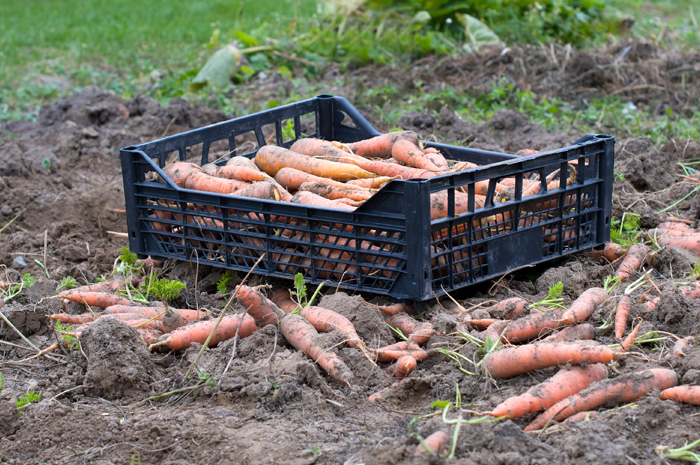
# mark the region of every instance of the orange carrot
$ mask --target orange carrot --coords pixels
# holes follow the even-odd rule
[[[435,330],[432,324],[428,322],[420,323],[406,313],[399,313],[392,316],[387,316],[385,319],[386,323],[392,327],[398,329],[406,338],[407,336],[409,342],[414,342],[418,344],[425,344],[435,332]]]
[[[230,165],[218,166],[212,163],[202,166],[202,171],[207,174],[213,176],[242,181],[251,182],[270,180],[271,178],[268,174],[261,171],[256,167],[252,168],[242,166]]]
[[[103,314],[135,313],[139,314],[147,318],[151,318],[156,317],[165,311],[165,307],[141,307],[116,305],[115,306],[111,306],[104,309]],[[191,310],[187,309],[177,309],[169,308],[172,312],[176,313],[187,322],[197,321],[204,317],[206,313],[202,311]]]
[[[151,329],[159,331],[164,332],[162,324],[162,321],[143,318],[138,318],[131,316],[123,318],[118,318],[121,316],[117,314],[113,314],[111,315],[105,315],[104,318],[113,319],[117,319],[130,326],[142,329]]]
[[[565,323],[561,321],[561,317],[564,312],[564,309],[555,308],[546,312],[538,312],[512,321],[504,320],[505,324],[495,328],[493,324],[488,330],[490,335],[494,335],[495,332],[500,335],[503,331],[503,339],[511,343],[523,342],[537,338],[548,334],[557,329],[564,327]]]
[[[331,331],[336,332],[342,335],[346,343],[351,347],[364,350],[364,343],[359,336],[350,320],[334,311],[325,308],[314,306],[308,306],[300,309],[300,315],[315,327],[318,332],[327,332]]]
[[[661,219],[666,222],[669,223],[680,223],[688,225],[692,225],[693,221],[688,220],[674,217],[662,217]]]
[[[280,192],[274,182],[266,181],[258,181],[234,192],[232,195],[243,197],[247,197],[268,200],[272,200],[279,201],[282,197]]]
[[[316,362],[332,377],[337,380],[345,383],[349,383],[353,376],[350,370],[338,355],[321,347],[314,342],[314,337],[318,334],[314,327],[307,321],[299,315],[291,314],[285,316],[280,323],[280,331],[290,344],[310,357]]]
[[[419,146],[420,142],[420,138],[418,134],[412,131],[404,131],[400,132],[393,132],[374,137],[369,139],[359,141],[351,144],[347,144],[346,147],[355,154],[361,156],[369,158],[387,158],[391,157],[392,148],[397,141],[403,139],[408,140]]]
[[[642,322],[640,321],[632,330],[626,338],[620,343],[620,347],[625,351],[629,351],[632,347],[640,330]]]
[[[675,356],[679,356],[680,357],[685,356],[684,350],[690,342],[691,342],[696,338],[693,336],[688,336],[688,337],[677,340],[673,347],[672,352]]]
[[[490,318],[480,319],[470,319],[464,318],[466,324],[482,328],[487,328],[495,324],[502,322],[507,325],[508,321],[506,320],[502,320]],[[465,317],[469,317],[468,313]]]
[[[355,183],[361,180],[353,180],[345,183],[326,178],[324,178],[292,168],[287,167],[279,170],[275,176],[275,180],[280,184],[288,189],[299,189],[302,184],[309,182],[318,182],[337,187],[361,191],[366,191],[367,189]],[[381,178],[366,178],[366,181],[371,182],[375,179],[383,179]]]
[[[696,405],[700,405],[700,386],[694,385],[683,385],[681,386],[671,387],[664,390],[660,393],[660,399],[665,400],[675,400],[679,402]]]
[[[401,341],[401,342],[380,348],[372,350],[377,362],[388,362],[393,360],[397,360],[403,356],[408,355],[413,356],[416,360],[421,361],[425,360],[428,356],[428,353],[422,349],[416,343],[407,341]]]
[[[372,193],[368,191],[364,191],[341,188],[323,183],[304,183],[298,188],[302,191],[308,191],[330,200],[349,199],[356,201],[365,201],[372,197]]]
[[[89,323],[95,320],[95,316],[90,313],[79,314],[75,315],[76,314],[56,313],[58,314],[49,315],[49,319],[58,320],[65,324],[80,324]]]
[[[298,309],[299,309],[299,305],[291,299],[291,295],[288,289],[281,289],[274,292],[270,300],[278,306],[283,311],[288,314],[293,312]]]
[[[531,388],[523,394],[508,399],[497,406],[491,411],[486,413],[495,417],[507,416],[511,419],[516,419],[528,413],[532,413],[547,409],[556,403],[588,387],[594,382],[607,378],[608,374],[605,365],[599,363],[581,367],[563,368],[551,378]]]
[[[617,307],[615,318],[615,337],[620,340],[624,334],[626,328],[626,324],[628,315],[631,308],[631,300],[630,296],[625,294],[621,297]]]
[[[655,309],[658,304],[660,300],[660,297],[656,296],[658,297],[650,298],[651,297],[645,295],[644,297],[648,300],[645,304],[646,308],[646,311],[649,312]]]
[[[294,195],[290,201],[291,203],[295,203],[320,207],[325,208],[337,209],[351,211],[355,210],[355,208],[337,201],[327,199],[313,193],[306,191],[299,191]]]
[[[488,326],[486,330],[481,334],[483,341],[489,340],[493,342],[501,340],[501,335],[511,322],[510,320],[497,320]]]
[[[243,305],[247,310],[248,314],[253,318],[256,326],[263,327],[269,324],[277,324],[280,319],[286,314],[277,307],[277,306],[258,291],[245,285],[239,287],[237,295]]]
[[[105,292],[77,291],[71,290],[57,297],[88,305],[91,307],[105,308],[114,305],[133,305],[133,302],[127,299]]]
[[[668,222],[663,222],[659,224],[656,228],[658,230],[666,230],[666,231],[670,230],[685,231],[691,233],[698,232],[687,224],[683,223],[667,221]]]
[[[420,148],[415,144],[408,140],[399,140],[394,145],[392,149],[392,157],[397,161],[414,168],[432,171],[440,171],[440,168],[428,158],[424,154]]]
[[[366,304],[377,308],[383,312],[387,315],[395,315],[401,313],[409,313],[413,311],[413,307],[409,304],[405,303],[398,303],[389,305],[381,306],[374,305],[369,303],[365,302]]]
[[[443,155],[436,149],[432,148],[424,149],[424,156],[434,164],[441,170],[449,170],[449,165],[447,161]]]
[[[190,163],[181,162],[177,162],[165,167],[162,171],[167,175],[180,187],[188,189],[226,194],[230,194],[247,186],[250,183],[236,180],[220,178],[209,175],[201,171],[201,168]]]
[[[445,431],[439,430],[427,437],[423,442],[424,443],[417,446],[413,455],[418,456],[429,454],[438,456],[444,452],[449,442],[449,436]]]
[[[149,346],[154,343],[157,342],[158,338],[164,334],[162,332],[154,329],[147,329],[135,328],[139,334],[142,340]]]
[[[194,343],[203,344],[209,336],[215,325],[217,320],[203,320],[188,324],[160,337],[158,341],[150,346],[151,351],[154,347],[166,346],[175,351],[183,350],[188,348]],[[239,338],[247,337],[260,328],[255,326],[253,318],[247,315],[228,315],[223,317],[210,342],[210,347],[229,339],[235,337],[237,329]]]
[[[679,286],[678,289],[685,298],[690,299],[700,299],[700,281],[690,283],[689,285]]]
[[[620,277],[624,280],[630,277],[640,269],[645,260],[649,250],[644,244],[638,243],[631,246],[615,275]]]
[[[350,188],[349,186],[357,187],[361,187],[371,189],[380,189],[385,184],[394,178],[383,176],[379,176],[381,177],[363,179],[351,180],[346,183],[346,187]]]
[[[255,158],[255,162],[258,167],[273,177],[284,167],[289,167],[325,178],[329,178],[337,180],[347,180],[359,178],[371,178],[376,176],[372,173],[356,166],[306,156],[281,147],[267,145],[260,148],[257,153]]]
[[[700,255],[700,232],[688,235],[684,235],[680,237],[673,237],[667,234],[659,238],[658,241],[659,245],[663,247],[679,247],[689,251],[696,255]]]
[[[608,262],[612,262],[617,259],[624,255],[626,251],[619,244],[612,242],[605,243],[604,250],[592,250],[585,255],[594,259],[605,258]]]
[[[403,379],[407,377],[415,368],[417,364],[416,359],[410,355],[406,355],[399,358],[395,363],[386,368],[387,373],[399,379]]]
[[[226,166],[238,166],[248,168],[255,170],[259,170],[255,164],[252,159],[244,156],[235,156],[230,159],[226,162]]]
[[[144,271],[149,272],[151,269],[156,268],[162,268],[163,266],[163,262],[158,260],[153,259],[150,255],[145,259],[139,259],[138,258],[137,263],[143,264],[143,267]]]
[[[519,297],[514,297],[503,300],[492,306],[483,309],[488,312],[493,318],[510,320],[526,316],[528,302]]]
[[[340,203],[356,208],[360,206],[365,202],[363,201],[359,201],[346,198],[340,198],[334,201]]]
[[[563,423],[571,423],[581,421],[587,421],[591,418],[595,417],[599,413],[596,411],[582,411],[567,418]]]
[[[572,341],[591,340],[595,338],[595,328],[589,324],[582,324],[565,328],[558,332],[554,333],[542,340],[549,342],[561,342]]]
[[[656,368],[648,370],[598,382],[588,388],[553,405],[526,427],[524,431],[530,431],[542,429],[551,421],[561,421],[579,412],[592,409],[609,402],[631,402],[643,396],[654,388],[662,390],[678,385],[678,379],[674,370]]]
[[[670,241],[670,238],[682,238],[697,235],[697,232],[693,231],[675,230],[668,230],[652,229],[647,230],[647,235],[652,238],[659,239],[664,238],[665,241]]]
[[[505,378],[535,370],[553,366],[563,365],[569,363],[579,364],[584,363],[607,363],[613,359],[613,351],[606,346],[592,344],[562,343],[557,343],[541,342],[543,343],[528,344],[492,352],[483,359],[482,366],[493,378]]]
[[[590,317],[597,307],[608,299],[608,294],[603,288],[590,288],[580,295],[567,311],[563,314],[561,318],[564,323],[570,325],[582,323]]]

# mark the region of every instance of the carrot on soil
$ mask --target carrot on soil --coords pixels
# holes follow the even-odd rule
[[[581,421],[587,421],[592,418],[599,414],[597,411],[583,411],[578,413],[567,418],[563,423],[571,423]]]
[[[91,322],[95,320],[95,315],[88,313],[80,314],[76,314],[56,313],[58,314],[49,315],[49,318],[60,321],[64,324],[82,324]]]
[[[156,317],[165,311],[165,307],[146,307],[128,306],[116,305],[105,308],[102,313],[105,314],[132,313],[137,313],[147,318],[151,318]],[[206,313],[202,311],[183,309],[177,309],[169,308],[172,312],[176,313],[187,322],[197,321],[204,317]]]
[[[80,291],[76,291],[73,289],[63,294],[53,297],[56,298],[61,298],[94,307],[105,308],[115,305],[125,305],[130,306],[135,304],[133,302],[125,298],[105,292]]]
[[[414,370],[417,365],[417,361],[412,355],[406,355],[401,357],[393,364],[386,368],[387,372],[396,378],[401,379],[405,378]]]
[[[505,378],[543,368],[568,364],[597,363],[606,363],[612,360],[614,355],[613,351],[606,346],[590,343],[586,344],[574,343],[556,343],[542,342],[503,349],[488,354],[482,361],[482,367],[494,378]]]
[[[337,380],[345,383],[349,383],[353,376],[350,370],[338,355],[319,346],[314,341],[314,337],[318,334],[314,327],[307,321],[299,315],[291,314],[285,316],[280,323],[280,331],[285,338],[290,344],[310,357],[317,363],[332,377]]]
[[[694,385],[683,385],[681,386],[671,387],[664,390],[660,393],[660,399],[665,400],[669,399],[684,403],[696,405],[700,405],[700,386]]]
[[[364,350],[365,345],[357,333],[351,321],[344,316],[325,308],[314,306],[308,306],[300,309],[300,315],[315,327],[318,332],[327,332],[331,331],[336,332],[342,335],[346,343],[351,347]]]
[[[565,328],[558,332],[554,333],[542,340],[546,342],[560,342],[573,341],[592,340],[595,336],[595,328],[589,324],[582,324]]]
[[[631,402],[641,397],[654,388],[665,390],[678,384],[678,379],[674,370],[656,368],[597,382],[588,388],[553,405],[526,427],[524,431],[530,431],[542,429],[551,421],[561,421],[579,412],[593,409],[608,402]]]
[[[449,442],[449,435],[444,431],[440,430],[433,433],[424,440],[423,444],[419,444],[415,449],[414,456],[420,456],[428,454],[439,455],[445,451]],[[430,452],[425,448],[427,447]]]
[[[488,312],[493,318],[510,320],[522,317],[527,315],[527,310],[528,302],[520,297],[512,297],[499,302],[493,306],[483,309]]]
[[[640,243],[631,245],[624,259],[620,265],[615,275],[620,277],[624,280],[629,278],[641,268],[649,251],[648,247]]]
[[[604,364],[593,364],[585,367],[579,367],[563,368],[551,378],[531,388],[522,395],[511,397],[497,406],[491,411],[486,413],[495,417],[507,416],[511,419],[518,418],[528,413],[532,413],[547,409],[556,403],[588,387],[594,382],[607,378],[608,374]]]
[[[246,309],[248,314],[253,318],[256,326],[263,327],[269,324],[277,324],[280,319],[286,314],[281,310],[270,300],[265,297],[262,293],[255,289],[243,285],[238,288],[237,296]]]
[[[504,319],[505,324],[496,329],[493,324],[488,330],[491,334],[497,330],[499,335],[503,332],[503,339],[511,343],[523,342],[547,335],[553,331],[566,326],[561,317],[565,309],[554,308],[545,312],[540,312],[528,315],[518,319],[509,321]]]
[[[629,351],[632,347],[637,337],[641,327],[642,321],[640,321],[632,330],[626,338],[620,343],[620,347],[625,351]]]
[[[681,357],[685,356],[684,351],[688,344],[696,338],[693,336],[688,336],[688,337],[677,340],[674,345],[672,349],[672,353],[676,356]]]
[[[410,355],[418,361],[424,361],[428,356],[428,352],[422,349],[416,343],[407,341],[402,341],[397,343],[370,351],[378,362],[388,362],[396,360],[406,355]]]
[[[158,341],[149,347],[151,350],[156,347],[166,346],[175,351],[183,350],[188,348],[194,343],[204,344],[216,324],[217,319],[199,321],[186,325],[160,337]],[[211,347],[223,341],[233,338],[238,330],[238,336],[241,338],[247,337],[260,328],[255,325],[253,318],[246,314],[242,315],[228,315],[223,317],[210,342]]]
[[[566,324],[578,324],[583,322],[589,318],[595,310],[597,306],[606,301],[609,297],[607,292],[601,288],[590,288],[583,292],[573,303],[569,309],[563,313],[561,319]]]
[[[417,321],[412,317],[406,313],[398,313],[398,314],[386,317],[385,320],[388,325],[399,330],[406,338],[407,336],[409,342],[414,342],[418,344],[425,344],[435,332],[435,330],[432,324],[428,322],[421,323]]]
[[[624,334],[626,328],[626,324],[628,315],[631,308],[631,300],[630,296],[625,294],[619,300],[615,316],[615,322],[614,326],[615,334],[616,339],[620,340]]]

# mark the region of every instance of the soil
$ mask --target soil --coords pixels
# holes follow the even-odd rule
[[[198,344],[181,353],[150,353],[133,329],[117,321],[104,320],[82,332],[78,349],[61,348],[50,356],[21,361],[35,354],[8,325],[0,325],[0,362],[19,362],[0,366],[5,386],[0,392],[0,463],[73,463],[340,464],[448,463],[447,459],[414,455],[420,440],[438,430],[455,431],[436,412],[433,402],[460,399],[467,411],[484,411],[554,375],[555,368],[495,381],[466,372],[476,370],[469,361],[480,358],[475,346],[446,335],[464,327],[455,315],[457,306],[448,300],[417,311],[422,319],[431,319],[438,332],[426,346],[430,356],[400,383],[354,348],[345,347],[337,334],[321,334],[316,342],[338,354],[354,374],[352,385],[339,384],[284,340],[275,326],[268,326],[239,341],[230,340],[208,349],[197,363],[194,381],[184,379],[201,348]],[[0,225],[16,220],[1,232],[0,261],[10,282],[29,272],[38,282],[1,311],[36,347],[47,347],[57,340],[45,316],[63,310],[60,301],[44,298],[55,294],[59,278],[72,275],[80,284],[108,276],[126,238],[111,233],[127,230],[118,149],[224,120],[224,113],[173,98],[167,108],[144,96],[125,100],[107,91],[90,88],[42,109],[37,122],[9,122],[0,124]],[[415,66],[412,78],[431,86],[470,83],[472,90],[507,75],[542,94],[566,96],[573,80],[579,85],[576,98],[599,91],[642,100],[651,106],[679,108],[697,102],[697,73],[687,73],[681,90],[680,75],[700,62],[698,54],[672,54],[643,43],[620,43],[603,50],[584,53],[555,45],[551,50],[525,47],[453,60],[427,60]],[[659,446],[679,447],[700,437],[699,407],[660,400],[654,391],[630,405],[607,404],[590,421],[552,425],[542,435],[522,432],[534,414],[512,421],[461,425],[451,464],[509,464],[666,463],[653,452]],[[625,177],[614,182],[613,214],[638,213],[643,229],[655,227],[664,215],[654,213],[692,191],[697,184],[682,179],[675,160],[700,158],[700,141],[671,141],[658,148],[645,139],[630,139],[616,144],[616,169]],[[400,126],[419,131],[424,137],[453,142],[471,141],[472,147],[513,153],[528,148],[547,151],[576,140],[565,133],[546,133],[515,110],[498,113],[485,125],[473,127],[445,107],[438,114],[411,112],[401,117]],[[459,303],[475,316],[487,317],[488,302],[516,296],[537,303],[557,281],[564,283],[564,306],[592,286],[600,286],[614,268],[580,254],[454,294]],[[646,328],[685,337],[700,332],[700,302],[684,298],[670,281],[687,277],[698,257],[671,247],[654,256],[652,277],[664,293],[655,310],[647,313],[641,294],[659,295],[649,284],[633,293],[632,317],[642,317]],[[370,305],[387,302],[370,295],[352,295],[325,288],[318,303],[347,316],[370,348],[393,343],[401,339],[385,325],[380,311]],[[619,358],[609,368],[611,377],[655,367],[673,367],[684,383],[700,383],[700,349],[691,343],[684,358],[672,355],[673,337],[633,349],[637,356]],[[172,306],[220,310],[226,302],[215,286],[223,271],[206,266],[194,269],[187,263],[167,262],[161,272],[164,277],[182,280],[188,287]],[[700,195],[691,195],[672,212],[695,223],[700,217]],[[15,401],[29,391],[41,392],[41,400],[17,410]],[[613,302],[598,308],[591,322],[609,319]],[[254,277],[250,285],[269,284],[275,290],[291,283]],[[371,109],[359,108],[379,130],[389,130]],[[365,69],[363,86],[387,70]],[[447,348],[460,355],[462,368],[438,350]],[[353,87],[327,89],[352,98]],[[601,332],[600,343],[615,344],[609,333]],[[82,305],[68,304],[68,313],[84,312]],[[380,391],[382,400],[370,403],[367,397]],[[616,70],[609,65],[626,50]],[[243,278],[234,272],[233,286]],[[452,408],[447,418],[458,417]]]

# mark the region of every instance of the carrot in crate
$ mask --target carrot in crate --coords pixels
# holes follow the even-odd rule
[[[368,191],[363,191],[341,188],[318,182],[316,183],[305,183],[300,186],[299,190],[304,191],[308,191],[328,199],[333,200],[348,199],[350,200],[363,202],[371,198],[373,194]]]
[[[290,199],[290,203],[294,203],[319,207],[337,209],[350,211],[354,211],[356,208],[334,200],[330,200],[308,191],[299,191]]]
[[[273,179],[268,174],[261,171],[256,167],[254,169],[250,167],[244,166],[229,165],[219,166],[211,163],[201,167],[203,172],[212,176],[248,182],[253,182]]]
[[[309,157],[281,147],[267,145],[260,148],[257,153],[255,158],[255,162],[257,166],[271,176],[275,176],[282,168],[289,167],[321,177],[339,180],[347,180],[361,178],[370,178],[375,177],[375,174],[353,165]]]
[[[360,180],[353,180],[345,183],[326,178],[321,177],[292,168],[281,168],[274,177],[276,181],[283,186],[289,189],[299,189],[303,183],[323,183],[328,185],[345,189],[349,189],[361,191],[366,191],[367,189],[355,183]],[[371,182],[377,179],[385,179],[383,178],[366,178],[366,182]]]
[[[409,140],[401,139],[396,142],[392,148],[392,157],[397,161],[414,168],[432,171],[440,171],[440,168],[428,158],[425,155],[419,147]]]
[[[400,132],[393,132],[385,134],[368,139],[349,144],[334,143],[335,145],[348,150],[357,155],[369,158],[387,158],[391,157],[392,148],[398,140],[408,140],[417,145],[422,145],[418,134],[412,131],[402,131]]]
[[[237,180],[220,178],[206,174],[196,165],[184,162],[175,162],[163,168],[163,172],[175,182],[180,187],[188,189],[225,194],[230,194],[249,185],[249,183]]]
[[[351,188],[360,187],[370,189],[380,189],[385,184],[392,180],[394,178],[383,176],[380,177],[360,179],[356,180],[352,180],[348,181],[345,185],[346,188]]]

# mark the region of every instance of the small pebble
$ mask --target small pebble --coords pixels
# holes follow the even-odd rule
[[[22,256],[17,256],[13,261],[13,265],[16,265],[20,267],[24,267],[28,265],[27,264],[25,260]]]

